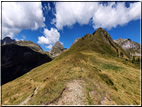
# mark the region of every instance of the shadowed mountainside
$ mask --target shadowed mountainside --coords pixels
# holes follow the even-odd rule
[[[40,46],[35,43],[31,41],[27,41],[19,40],[21,41],[16,41],[16,44],[20,46],[26,46],[37,52],[43,52],[43,50]]]
[[[40,46],[35,43],[31,41],[26,41],[22,40],[16,41],[15,40],[10,38],[11,37],[5,37],[2,41],[2,47],[4,45],[11,44],[15,44],[20,46],[24,46],[28,47],[37,52],[43,52],[43,50]]]
[[[1,55],[2,61],[2,84],[4,84],[15,79],[20,76],[26,73],[32,69],[44,63],[51,61],[51,58],[48,56],[44,54],[42,54],[38,52],[34,51],[30,48],[25,46],[19,46],[15,44],[6,44],[8,45],[4,45],[1,47],[2,57]]]

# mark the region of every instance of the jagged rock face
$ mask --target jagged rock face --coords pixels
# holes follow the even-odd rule
[[[14,44],[6,44],[8,45],[3,45],[1,48],[2,55],[1,57],[2,65],[1,63],[2,70],[1,75],[2,73],[2,82],[0,83],[4,84],[10,81],[15,79],[31,70],[32,69],[44,63],[48,62],[52,60],[48,55],[44,54],[42,54],[39,52],[34,51],[30,48],[25,46],[21,46]]]
[[[9,43],[15,43],[16,41],[11,39],[10,37],[5,37],[2,41],[2,45],[5,45]]]
[[[64,50],[64,49],[63,45],[58,42],[60,41],[57,41],[53,47],[52,46],[51,52],[58,53],[59,53]]]
[[[140,47],[141,46],[137,43],[130,40],[127,40],[121,44],[123,48],[124,49],[128,49],[132,48],[139,49]]]
[[[120,38],[116,40],[113,41],[120,45],[122,43],[128,39],[124,39]]]
[[[136,43],[137,42],[132,41],[129,39],[124,39],[120,38],[114,41],[119,44],[121,46],[123,46],[121,47],[130,53],[130,55],[135,56],[140,56],[140,44]]]
[[[53,57],[57,57],[58,56],[66,50],[67,50],[67,49],[63,47],[63,45],[58,42],[60,41],[57,41],[52,48],[50,52],[50,55]]]

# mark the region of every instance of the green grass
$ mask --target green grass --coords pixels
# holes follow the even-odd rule
[[[121,105],[121,104],[126,105],[132,104],[135,105],[140,104],[140,69],[137,65],[125,60],[125,59],[110,55],[113,54],[117,54],[114,49],[110,50],[103,50],[104,48],[108,48],[107,45],[102,48],[98,46],[102,43],[96,43],[99,41],[92,39],[95,38],[91,35],[92,42],[90,40],[89,35],[88,35],[81,39],[68,50],[63,53],[59,56],[50,62],[42,65],[33,69],[29,72],[13,81],[3,85],[2,88],[2,105],[12,104],[11,105],[15,104],[19,104],[24,99],[28,96],[32,94],[34,88],[38,85],[38,92],[31,99],[27,104],[34,105],[46,104],[51,101],[58,97],[69,81],[81,79],[84,80],[87,88],[85,89],[87,96],[88,104],[92,105],[93,104],[99,104],[106,95],[110,100],[116,104]],[[94,95],[92,96],[89,95],[89,92],[94,92]]]
[[[104,64],[103,67],[103,69],[108,70],[118,71],[125,68],[122,67],[110,64]]]

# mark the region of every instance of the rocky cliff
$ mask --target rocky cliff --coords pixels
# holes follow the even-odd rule
[[[129,39],[124,39],[120,38],[116,40],[113,40],[118,44],[130,54],[130,55],[135,56],[140,56],[140,47],[141,45],[140,44]]]

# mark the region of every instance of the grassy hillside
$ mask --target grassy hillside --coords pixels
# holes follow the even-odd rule
[[[52,105],[57,104],[62,105],[69,105],[76,104],[95,105],[100,105],[98,104],[106,105],[110,105],[114,104],[121,105],[130,105],[128,104],[136,105],[140,104],[140,68],[138,64],[136,65],[125,59],[129,57],[123,49],[122,51],[117,45],[112,43],[114,46],[110,45],[108,38],[107,40],[97,37],[97,33],[92,34],[88,34],[83,37],[76,42],[72,47],[50,62],[42,65],[33,69],[29,72],[13,81],[3,85],[2,88],[2,104],[7,105],[7,104],[14,105],[20,104],[27,99],[30,95],[30,100],[24,104],[29,105],[48,105],[46,104]],[[123,57],[117,56],[118,52],[123,52]],[[117,47],[118,51],[115,51]],[[36,94],[35,92],[36,89]]]

